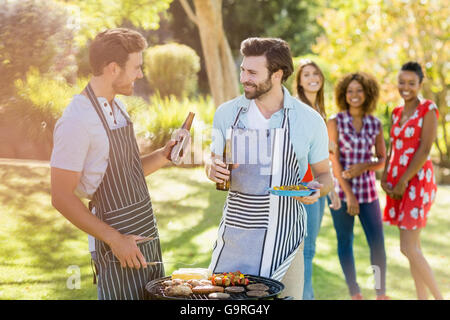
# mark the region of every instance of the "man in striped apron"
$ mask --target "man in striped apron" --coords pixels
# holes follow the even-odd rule
[[[231,186],[224,207],[223,214],[212,256],[210,267],[214,272],[231,272],[239,270],[243,273],[269,277],[283,282],[286,288],[284,294],[301,300],[303,287],[303,252],[298,253],[306,232],[306,215],[303,205],[313,203],[321,196],[326,195],[332,187],[328,161],[328,137],[325,123],[318,113],[290,95],[288,91],[282,84],[292,73],[293,65],[289,47],[284,40],[270,38],[249,38],[241,43],[241,52],[244,57],[241,66],[240,80],[244,87],[245,95],[220,105],[215,114],[213,128],[212,156],[206,167],[207,176],[213,181],[219,182],[230,178],[230,174],[225,165],[217,155],[222,155],[226,138],[230,139],[234,167],[231,172]],[[306,171],[309,162],[315,179],[310,185],[321,189],[309,197],[280,197],[268,194],[267,189],[274,186],[299,184]]]
[[[98,277],[98,299],[142,299],[146,297],[145,286],[150,280],[164,276],[158,232],[145,177],[168,163],[167,156],[175,141],[171,140],[165,146],[149,155],[141,157],[135,137],[133,126],[122,102],[114,96],[117,94],[132,95],[134,81],[143,77],[142,70],[142,52],[147,46],[146,40],[138,33],[129,29],[119,28],[104,31],[97,36],[90,45],[90,60],[93,76],[82,94],[75,96],[55,126],[54,139],[54,147],[51,159],[51,180],[52,203],[57,210],[76,226],[95,238],[93,254]],[[84,197],[90,199],[89,211],[79,198]]]

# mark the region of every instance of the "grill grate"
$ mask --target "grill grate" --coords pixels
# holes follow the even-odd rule
[[[281,292],[284,288],[284,285],[280,282],[269,278],[257,276],[247,275],[246,276],[249,280],[249,284],[256,283],[261,283],[267,285],[269,288],[267,296],[261,297],[251,297],[247,296],[245,292],[241,293],[229,293],[231,297],[227,300],[250,300],[269,299],[273,299],[277,297]],[[150,281],[146,286],[146,290],[148,293],[150,299],[175,300],[212,300],[208,298],[208,294],[191,294],[190,296],[184,297],[167,296],[164,291],[164,287],[163,282],[172,278],[170,276]]]

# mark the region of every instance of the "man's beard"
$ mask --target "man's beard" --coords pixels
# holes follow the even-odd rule
[[[133,93],[133,87],[132,83],[127,83],[123,81],[122,80],[123,77],[119,76],[112,84],[113,89],[116,94],[126,95],[127,96],[131,96]]]
[[[256,99],[265,94],[271,90],[273,85],[271,79],[270,75],[264,82],[256,85],[255,91],[251,93],[249,92],[244,92],[246,98],[249,99]],[[242,83],[245,85],[251,85],[253,84],[247,83]]]

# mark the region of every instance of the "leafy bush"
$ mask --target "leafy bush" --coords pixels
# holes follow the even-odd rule
[[[148,152],[164,146],[167,141],[172,138],[172,133],[182,125],[186,117],[190,111],[196,113],[191,130],[192,142],[198,147],[205,148],[209,145],[211,137],[209,133],[212,125],[214,114],[216,109],[211,97],[209,96],[205,98],[201,96],[193,99],[184,98],[180,99],[173,97],[161,97],[156,93],[151,99],[148,104],[144,99],[137,97],[121,97],[127,105],[130,116],[132,118],[135,128],[135,132],[141,143],[148,142],[147,149],[140,151]]]
[[[38,159],[48,159],[52,148],[52,136],[55,124],[74,95],[80,93],[88,82],[88,78],[79,78],[75,85],[70,85],[63,79],[55,79],[48,75],[43,75],[35,68],[31,68],[24,80],[15,80],[16,97],[10,98],[5,106],[1,121],[2,126],[15,126],[18,132],[16,140],[10,138],[12,144],[19,145],[26,141],[44,150]],[[208,133],[211,126],[216,108],[210,96],[204,97],[178,99],[174,97],[162,97],[157,94],[149,98],[150,102],[139,96],[123,96],[119,98],[126,103],[128,112],[135,126],[135,132],[141,147],[141,152],[146,153],[161,147],[171,138],[174,130],[180,127],[191,110],[196,114],[191,131],[193,142],[196,135],[201,139],[200,148],[206,148],[211,140]]]
[[[200,69],[200,59],[194,50],[186,45],[171,43],[172,44],[159,45],[149,48],[146,53],[144,69],[147,79],[155,91],[159,93],[161,97],[166,97],[172,95],[181,98],[188,96],[195,92],[197,88],[197,74]]]
[[[87,83],[87,79],[78,79],[76,85],[72,86],[67,83],[64,79],[55,79],[49,75],[41,75],[36,68],[31,68],[23,81],[19,79],[14,82],[16,92],[15,96],[10,98],[5,105],[2,117],[2,127],[14,126],[15,134],[3,143],[11,144],[12,148],[16,148],[25,141],[41,149],[37,158],[42,159],[49,159],[53,141],[52,137],[55,124],[58,119],[74,95],[79,93]],[[32,154],[26,157],[34,158]]]
[[[88,83],[88,78],[78,78],[75,85],[71,85],[64,79],[59,78],[56,79],[50,75],[42,75],[36,68],[32,67],[29,72],[27,72],[25,80],[16,79],[15,84],[17,95],[23,99],[31,102],[35,107],[43,112],[48,112],[53,118],[59,118],[67,105],[68,105],[75,94],[79,94]]]

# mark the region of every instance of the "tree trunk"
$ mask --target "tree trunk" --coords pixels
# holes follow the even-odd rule
[[[182,5],[190,19],[196,24],[199,30],[200,38],[205,59],[206,68],[210,90],[216,106],[239,95],[237,71],[232,56],[230,47],[223,28],[222,17],[222,0],[194,0],[195,14],[192,10],[186,0],[180,0]]]

